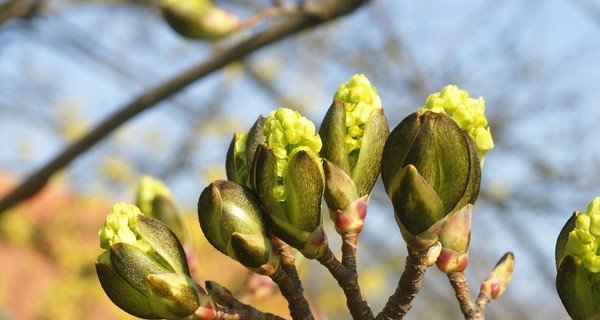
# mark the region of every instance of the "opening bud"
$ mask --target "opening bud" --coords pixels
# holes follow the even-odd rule
[[[477,153],[472,141],[447,114],[425,111],[411,114],[400,123],[391,133],[384,147],[382,163],[382,180],[394,207],[396,218],[408,234],[403,234],[406,240],[408,235],[419,236],[431,245],[437,242],[437,237],[445,219],[450,215],[468,204],[472,204],[478,196],[481,174]],[[427,235],[423,234],[427,230]]]
[[[118,202],[112,209],[99,233],[102,247],[107,250],[99,256],[96,265],[96,270],[102,287],[111,300],[123,310],[133,315],[144,318],[163,318],[172,319],[185,317],[193,313],[199,306],[199,300],[193,282],[189,276],[189,271],[183,249],[174,233],[163,223],[156,219],[144,216],[137,207]]]
[[[595,197],[588,206],[586,212],[575,212],[562,229],[556,242],[556,255],[557,271],[556,285],[558,293],[569,315],[574,319],[593,319],[600,318],[600,306],[597,302],[600,298],[600,197]]]
[[[288,244],[297,249],[305,256],[312,258],[324,253],[323,249],[327,244],[326,238],[320,230],[322,221],[321,212],[321,200],[324,188],[323,168],[318,153],[321,148],[321,141],[319,135],[315,135],[315,125],[295,111],[283,107],[270,113],[264,124],[263,131],[266,143],[258,146],[253,161],[251,172],[251,185],[258,194],[267,211],[267,218],[269,227],[274,234]]]
[[[334,100],[324,119],[319,132],[323,140],[323,148],[320,154],[345,172],[355,184],[359,197],[370,194],[374,184],[380,171],[381,157],[386,138],[389,134],[389,128],[381,106],[381,101],[375,88],[363,74],[356,74],[348,82],[340,85],[334,96]]]

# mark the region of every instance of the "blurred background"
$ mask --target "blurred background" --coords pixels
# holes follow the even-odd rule
[[[452,82],[474,97],[483,96],[496,147],[486,155],[480,198],[475,206],[468,278],[472,294],[505,251],[515,252],[516,266],[513,281],[503,296],[488,307],[488,319],[568,319],[554,288],[554,244],[559,231],[574,210],[583,210],[600,191],[600,112],[597,95],[600,90],[600,2],[590,0],[422,1],[377,0],[367,3],[348,16],[277,42],[196,82],[126,123],[54,176],[43,192],[0,215],[0,319],[127,319],[132,318],[112,305],[100,288],[93,265],[100,250],[96,233],[114,201],[133,202],[133,191],[141,175],[161,178],[173,191],[196,233],[199,258],[197,281],[215,280],[264,310],[286,315],[285,304],[269,284],[247,274],[245,270],[208,247],[198,228],[195,207],[200,191],[213,180],[225,177],[224,159],[233,131],[247,130],[259,115],[281,106],[295,108],[319,125],[338,86],[357,73],[364,73],[378,90],[391,127],[423,105],[427,95]],[[0,197],[98,123],[151,88],[270,26],[270,20],[218,42],[185,40],[166,25],[154,2],[141,0],[79,1],[75,0],[0,0]],[[359,245],[359,279],[372,308],[379,312],[395,288],[407,254],[381,182],[377,182]],[[324,268],[314,261],[299,261],[306,292],[321,319],[348,319],[343,294]],[[460,310],[445,276],[433,268],[426,275],[425,285],[406,319],[461,319]],[[267,0],[220,1],[216,3],[244,19],[274,4]],[[324,221],[336,253],[340,242],[326,216]]]

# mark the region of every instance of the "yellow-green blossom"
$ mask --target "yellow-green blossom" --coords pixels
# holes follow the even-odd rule
[[[494,147],[494,145],[487,120],[484,114],[485,108],[485,101],[481,96],[477,99],[469,98],[468,91],[459,89],[456,85],[447,85],[439,92],[430,94],[426,101],[425,106],[420,109],[421,112],[427,110],[438,113],[440,112],[445,113],[452,117],[457,124],[471,136],[478,150],[481,164],[483,166],[485,154]]]
[[[151,250],[150,246],[146,242],[142,240],[139,234],[135,229],[135,220],[138,215],[143,215],[141,211],[135,206],[123,203],[116,203],[112,208],[105,220],[105,225],[99,230],[98,234],[100,238],[100,244],[103,249],[109,250],[109,247],[117,243],[126,243],[137,247],[143,251],[147,252]]]
[[[286,108],[280,108],[271,112],[265,121],[263,129],[267,144],[272,148],[273,152],[277,159],[277,175],[283,184],[283,175],[288,163],[288,160],[291,155],[301,149],[310,149],[313,153],[318,154],[322,146],[322,142],[318,134],[315,135],[316,131],[314,123],[309,120],[305,117],[301,116],[299,112]],[[275,192],[277,197],[281,200],[285,200],[284,188],[281,184]]]
[[[381,100],[377,93],[376,88],[372,85],[365,75],[358,74],[351,77],[349,81],[339,86],[333,98],[343,101],[346,114],[346,135],[345,142],[347,153],[350,154],[355,150],[359,150],[362,144],[362,139],[364,131],[365,125],[374,109],[381,108]]]
[[[584,267],[592,273],[600,273],[600,257],[599,253],[600,245],[600,197],[596,197],[589,205],[586,212],[578,215],[575,221],[575,228],[569,234],[567,242],[567,250],[574,256],[582,262]]]

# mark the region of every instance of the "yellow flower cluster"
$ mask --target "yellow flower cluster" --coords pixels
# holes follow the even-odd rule
[[[485,154],[494,147],[494,145],[487,120],[484,114],[485,108],[485,102],[481,96],[477,99],[469,98],[468,91],[459,89],[456,85],[447,85],[439,92],[430,94],[426,101],[425,106],[418,111],[422,112],[427,110],[438,113],[442,112],[447,114],[453,118],[460,128],[466,131],[472,138],[478,150],[481,164],[483,166]]]
[[[345,140],[347,153],[349,154],[355,150],[359,150],[362,144],[362,139],[365,125],[374,109],[381,108],[381,100],[377,93],[377,90],[363,74],[356,74],[348,82],[340,85],[333,98],[343,101],[346,114],[346,124],[347,134]]]

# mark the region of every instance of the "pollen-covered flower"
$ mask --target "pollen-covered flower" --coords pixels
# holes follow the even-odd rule
[[[426,101],[425,106],[420,109],[421,112],[428,110],[438,113],[440,112],[445,113],[452,117],[460,127],[468,133],[473,140],[477,148],[479,154],[481,165],[483,165],[485,154],[494,147],[492,138],[487,119],[484,114],[485,108],[485,100],[481,97],[475,99],[469,97],[468,91],[459,89],[456,85],[447,85],[439,92],[430,94]]]

